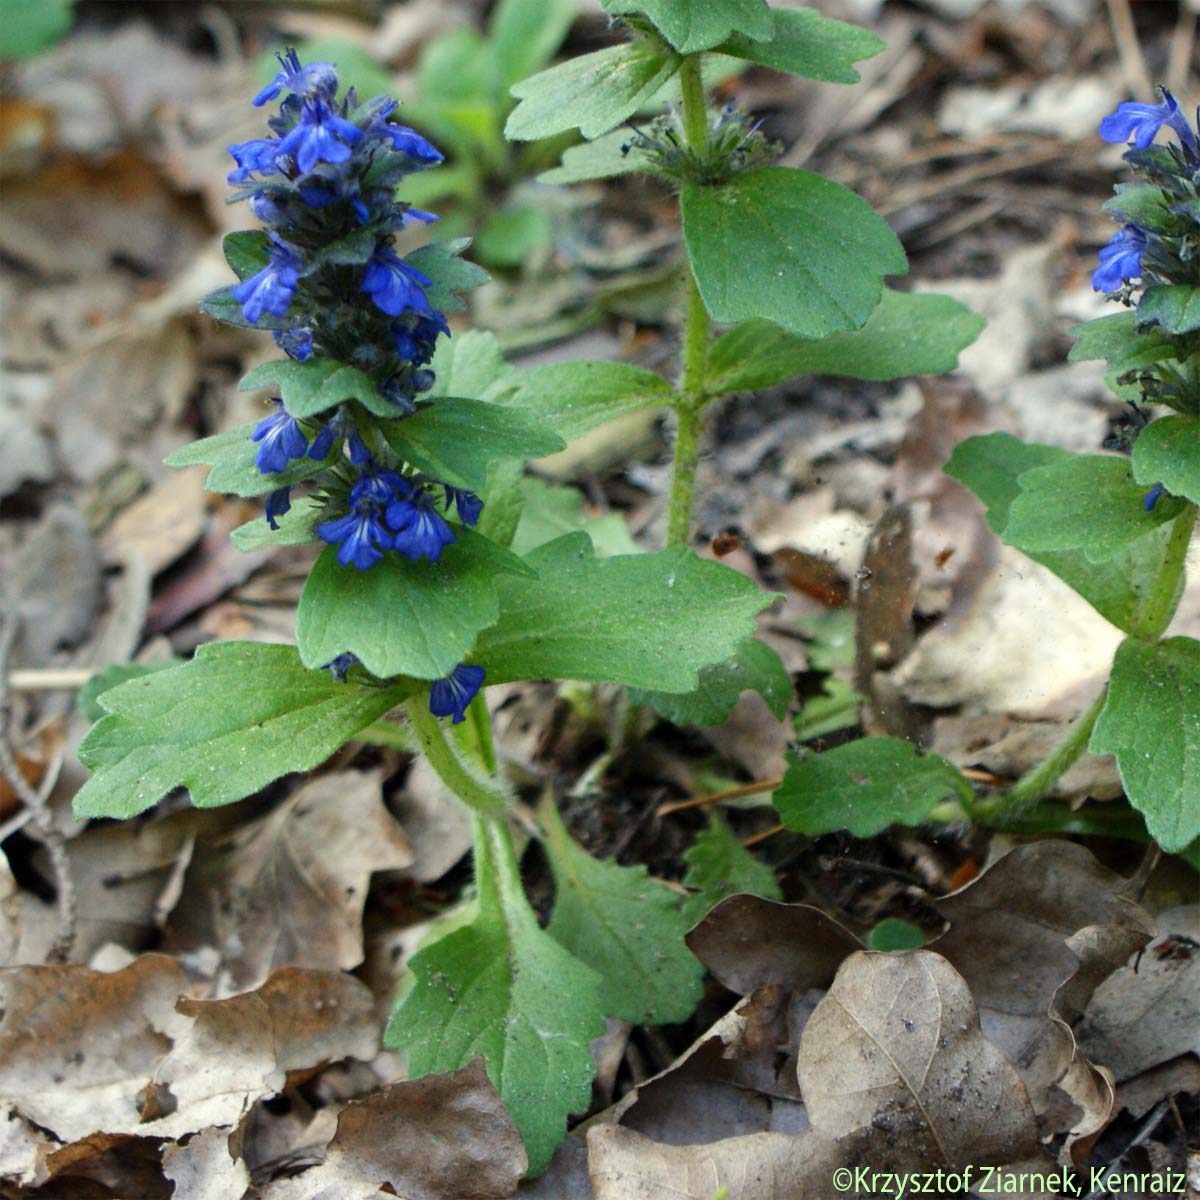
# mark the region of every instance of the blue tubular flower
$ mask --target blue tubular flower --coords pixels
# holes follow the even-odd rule
[[[299,327],[294,329],[273,331],[273,338],[277,346],[290,356],[298,361],[306,361],[313,355],[313,335],[311,329]]]
[[[302,65],[295,49],[290,49],[284,54],[276,54],[282,70],[253,98],[252,105],[259,107],[278,96],[285,90],[302,95],[320,95],[331,99],[337,89],[336,67],[333,63],[319,62]]]
[[[372,131],[381,138],[390,142],[392,149],[404,154],[420,165],[417,169],[433,166],[444,161],[444,156],[426,139],[409,127],[382,120],[372,126]]]
[[[460,724],[465,718],[465,711],[482,686],[485,676],[485,669],[477,665],[458,664],[448,677],[433,682],[430,691],[429,707],[431,714],[438,717],[453,716],[453,724]]]
[[[431,318],[434,314],[423,289],[432,283],[429,278],[399,258],[389,245],[376,250],[364,273],[361,290],[367,292],[380,310],[394,317],[411,310]]]
[[[317,537],[329,544],[339,544],[337,557],[342,566],[354,565],[358,570],[366,570],[382,559],[382,551],[391,547],[391,538],[380,517],[380,507],[377,501],[365,496],[352,501],[352,511],[342,517],[316,526],[315,531]]]
[[[1139,227],[1130,225],[1119,230],[1099,252],[1100,265],[1092,274],[1092,284],[1094,291],[1110,293],[1117,291],[1124,282],[1140,277],[1142,272],[1141,257],[1147,246],[1147,236]]]
[[[299,121],[295,127],[283,137],[279,145],[279,154],[291,156],[302,174],[308,174],[321,162],[340,164],[350,159],[352,152],[351,147],[363,138],[363,132],[357,126],[337,115],[322,100],[308,100],[303,105]]]
[[[437,562],[444,547],[456,541],[456,536],[447,521],[435,508],[432,495],[423,488],[413,490],[410,496],[396,500],[387,507],[386,517],[388,524],[394,532],[392,543],[396,550],[414,562],[426,557],[432,562]]]
[[[444,487],[447,509],[452,505],[456,508],[459,517],[463,524],[469,526],[475,526],[483,509],[483,503],[477,495],[465,489],[460,489],[447,484]]]
[[[255,324],[265,312],[276,317],[285,316],[299,282],[299,259],[285,244],[276,239],[273,244],[270,261],[260,271],[231,289],[231,296],[241,304],[244,318],[251,324]]]
[[[349,670],[358,663],[358,659],[351,653],[347,652],[337,656],[329,662],[322,665],[320,669],[329,670],[335,681],[344,683]]]
[[[291,485],[277,489],[269,494],[265,507],[265,516],[270,529],[276,531],[279,527],[276,519],[287,513],[291,507],[290,499]]]
[[[253,441],[261,443],[256,456],[256,466],[261,474],[272,474],[285,470],[290,461],[304,457],[308,450],[308,442],[295,419],[286,412],[278,398],[272,400],[278,407],[274,413],[260,421],[251,435]]]
[[[227,181],[231,184],[245,183],[253,174],[270,175],[277,173],[276,157],[280,151],[280,140],[273,138],[258,138],[227,147],[238,166],[227,177]]]
[[[1162,103],[1155,105],[1133,102],[1124,102],[1100,123],[1099,134],[1103,140],[1113,143],[1132,142],[1137,149],[1146,149],[1151,145],[1163,124],[1170,126],[1186,146],[1194,152],[1197,148],[1196,138],[1179,109],[1177,102],[1167,89],[1160,87]]]
[[[1165,491],[1164,485],[1160,483],[1153,486],[1146,494],[1143,500],[1144,508],[1146,512],[1152,512]]]
[[[328,457],[337,433],[335,421],[331,419],[314,438],[307,456],[315,461],[323,461]]]

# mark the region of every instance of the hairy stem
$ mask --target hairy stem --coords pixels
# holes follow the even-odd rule
[[[502,821],[510,808],[511,797],[495,779],[482,776],[467,766],[445,733],[441,722],[427,710],[427,697],[424,693],[405,704],[412,727],[422,751],[437,775],[450,791],[477,814],[494,822]]]
[[[707,399],[704,388],[710,320],[689,263],[687,267],[687,303],[679,378],[674,404],[677,420],[673,461],[673,476],[668,515],[667,546],[687,545],[689,536],[703,423],[702,410]],[[700,69],[701,55],[686,57],[680,69],[683,126],[688,149],[698,158],[704,158],[708,149],[708,118]]]
[[[1190,503],[1185,510],[1175,519],[1161,570],[1150,590],[1147,600],[1132,629],[1134,636],[1154,643],[1163,635],[1175,613],[1181,593],[1180,583],[1185,569],[1187,553],[1197,518],[1197,507]]]

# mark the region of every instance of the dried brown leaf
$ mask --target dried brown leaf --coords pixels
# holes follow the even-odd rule
[[[799,1077],[813,1130],[838,1139],[862,1130],[872,1133],[873,1153],[910,1153],[931,1167],[998,1166],[1030,1162],[1042,1157],[1033,1111],[1020,1076],[1000,1051],[981,1034],[977,1009],[965,981],[944,958],[928,950],[897,954],[855,953],[843,963],[831,988],[810,1017],[800,1040]]]
[[[184,1144],[178,1143],[165,1147],[163,1154],[163,1174],[174,1183],[173,1200],[240,1200],[249,1186],[250,1176],[245,1163],[231,1154],[229,1146],[230,1137],[227,1131],[212,1129],[200,1133]]]

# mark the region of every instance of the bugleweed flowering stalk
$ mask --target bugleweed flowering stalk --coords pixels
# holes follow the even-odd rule
[[[442,155],[415,131],[391,120],[397,101],[384,95],[360,104],[352,88],[339,100],[335,67],[327,63],[301,64],[294,50],[285,53],[276,78],[253,99],[256,106],[283,97],[268,124],[273,135],[229,147],[237,166],[228,177],[265,227],[267,262],[229,291],[246,324],[270,330],[278,346],[299,363],[322,357],[363,372],[386,408],[379,414],[352,399],[306,419],[289,413],[282,398],[253,431],[259,472],[279,475],[306,458],[325,467],[304,480],[325,506],[314,533],[337,549],[338,562],[365,572],[390,553],[434,563],[457,537],[451,517],[467,527],[478,522],[483,503],[473,493],[430,478],[403,461],[381,436],[375,417],[402,418],[414,412],[418,397],[436,382],[429,365],[438,334],[450,334],[446,319],[427,298],[430,279],[395,253],[393,235],[411,223],[437,220],[395,198],[396,187],[407,175],[442,162]],[[484,679],[483,668],[463,665],[431,687],[431,711],[459,722]],[[293,483],[274,489],[266,501],[266,519],[272,530],[291,508]],[[341,678],[353,663],[345,654],[328,665]]]

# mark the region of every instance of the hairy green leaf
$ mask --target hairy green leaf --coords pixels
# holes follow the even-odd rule
[[[1200,642],[1187,637],[1174,637],[1153,645],[1131,638],[1122,643],[1115,658],[1105,705],[1092,733],[1089,748],[1093,754],[1115,754],[1128,801],[1144,816],[1148,830],[1167,852],[1183,852],[1200,834]]]
[[[385,1044],[405,1052],[411,1078],[457,1069],[481,1054],[486,1060],[487,1073],[524,1139],[533,1175],[544,1169],[564,1135],[567,1116],[589,1108],[594,1067],[588,1042],[605,1031],[597,975],[540,928],[516,881],[502,887],[489,854],[476,847],[477,913],[472,921],[422,948],[408,963],[413,983],[391,1014],[385,1035]]]
[[[971,785],[952,764],[935,754],[919,755],[909,743],[894,738],[864,738],[819,754],[791,755],[783,781],[773,797],[773,803],[786,827],[812,836],[844,829],[859,837],[873,836],[893,824],[915,825],[923,821],[937,804],[948,799],[971,800]]]
[[[624,363],[580,361],[537,366],[517,371],[516,390],[505,402],[509,407],[527,410],[530,416],[550,424],[564,439],[571,440],[616,417],[648,407],[662,407],[670,402],[674,392],[666,380],[650,371]]]
[[[505,92],[514,84],[546,66],[562,44],[577,14],[577,0],[500,0],[493,8],[489,23],[489,37],[498,68],[500,89]]]
[[[753,615],[775,599],[734,570],[678,547],[652,554],[597,558],[586,534],[576,532],[533,551],[525,560],[540,573],[539,580],[499,579],[500,621],[482,633],[471,659],[485,666],[491,683],[541,678],[605,681],[654,690],[686,692],[697,687],[699,670],[728,658],[754,628]]]
[[[652,170],[652,161],[627,128],[617,128],[595,139],[568,148],[563,154],[560,165],[538,175],[538,181],[547,184],[565,185],[596,179],[616,177],[637,172],[648,172]]]
[[[497,459],[541,457],[562,450],[566,443],[545,423],[503,404],[461,397],[440,397],[404,419],[380,423],[386,441],[403,459],[436,480],[478,492],[485,485],[487,465]]]
[[[1168,333],[1179,335],[1200,329],[1200,286],[1185,284],[1156,285],[1146,289],[1137,307],[1137,322],[1139,327],[1157,326]]]
[[[511,547],[515,553],[523,556],[543,545],[569,533],[583,531],[588,535],[599,558],[640,553],[640,549],[634,541],[622,516],[615,512],[592,517],[584,512],[582,494],[575,488],[564,486],[551,486],[536,478],[528,477],[520,481],[519,487],[523,502]]]
[[[1094,319],[1073,327],[1068,332],[1076,341],[1067,358],[1071,362],[1103,359],[1107,361],[1112,372],[1119,373],[1176,358],[1176,348],[1162,331],[1155,328],[1138,331],[1138,312],[1130,310]]]
[[[116,664],[102,668],[79,689],[76,699],[81,713],[89,722],[95,723],[104,717],[107,711],[100,701],[100,697],[106,692],[127,681],[140,678],[158,671],[180,665],[181,659],[171,659],[166,661],[143,664],[138,663]]]
[[[424,290],[431,307],[442,312],[462,311],[466,306],[459,294],[487,283],[490,277],[482,267],[460,257],[472,240],[465,237],[426,245],[403,257],[404,261],[431,279],[431,285]]]
[[[494,333],[469,329],[448,338],[439,338],[430,366],[436,377],[434,385],[426,395],[430,397],[459,396],[479,400],[500,400],[512,391],[516,370],[505,360]]]
[[[305,496],[293,499],[289,511],[277,519],[278,528],[273,530],[264,516],[250,520],[232,530],[230,539],[236,548],[244,553],[272,546],[285,546],[310,544],[317,540],[313,529],[322,518],[325,511],[325,502],[315,497]]]
[[[1114,196],[1102,205],[1103,209],[1123,223],[1136,225],[1144,229],[1159,232],[1169,231],[1179,221],[1167,209],[1165,197],[1160,189],[1147,183],[1117,183]]]
[[[590,54],[578,56],[520,82],[511,91],[520,101],[507,120],[505,135],[515,141],[542,139],[578,127],[585,138],[594,138],[618,126],[652,97],[677,70],[681,59],[647,38],[608,47]]]
[[[771,868],[758,860],[744,847],[718,812],[709,809],[707,828],[699,833],[683,857],[688,867],[682,882],[697,892],[687,900],[685,911],[688,922],[694,924],[703,918],[709,910],[727,896],[735,894],[749,894],[779,901],[783,899],[782,891]]]
[[[734,33],[755,40],[771,39],[775,28],[774,15],[765,0],[602,0],[602,8],[614,15],[641,13],[649,17],[658,29],[682,55],[713,49]]]
[[[767,40],[753,39],[742,33],[736,33],[717,47],[716,52],[739,58],[783,72],[826,82],[855,83],[861,78],[853,63],[872,57],[885,49],[885,43],[874,34],[858,26],[827,17],[811,8],[778,8],[773,10],[774,32]]]
[[[862,328],[816,339],[797,336],[764,319],[745,321],[722,335],[710,348],[707,364],[706,391],[716,395],[743,390],[752,391],[770,387],[801,374],[826,374],[873,380],[887,380],[913,375],[941,373],[957,369],[959,353],[974,341],[986,322],[953,298],[931,294],[898,292],[884,287],[880,302]]]
[[[541,809],[548,836],[544,844],[555,881],[555,903],[547,932],[582,962],[596,970],[601,980],[599,1000],[605,1015],[635,1023],[672,1023],[687,1020],[701,996],[704,968],[687,947],[683,938],[690,924],[684,915],[681,898],[660,882],[648,877],[645,866],[625,867],[589,856],[568,834],[551,802]]]
[[[329,358],[311,358],[302,362],[287,358],[260,363],[245,375],[239,383],[239,391],[278,387],[284,406],[292,416],[300,419],[314,417],[350,400],[357,400],[374,415],[387,418],[396,416],[397,407],[382,396],[369,376],[359,369]]]
[[[661,716],[679,726],[714,726],[724,723],[744,690],[759,692],[774,716],[781,720],[785,716],[793,694],[791,679],[779,656],[769,646],[755,638],[749,638],[740,644],[732,658],[701,670],[697,689],[681,694],[630,688],[631,702],[648,704]]]
[[[353,676],[340,684],[328,672],[307,670],[292,646],[241,642],[219,642],[200,646],[193,661],[132,680],[102,693],[99,704],[109,712],[93,727],[79,748],[80,759],[95,772],[75,797],[74,810],[79,817],[128,818],[148,808],[177,786],[189,788],[194,805],[205,807],[226,804],[252,794],[286,773],[313,769],[358,732],[404,700],[413,691],[411,680],[397,680],[385,688],[356,682]]]
[[[256,466],[257,444],[250,439],[257,423],[250,423],[191,443],[172,452],[164,461],[173,468],[207,464],[211,469],[205,481],[207,491],[246,497],[262,495],[288,485],[295,484],[320,472],[332,463],[335,450],[331,448],[328,457],[320,462],[305,458],[292,461],[284,472],[263,475]]]
[[[353,653],[372,674],[382,677],[405,674],[422,680],[446,677],[471,649],[480,630],[496,621],[499,611],[496,589],[498,573],[533,574],[521,559],[470,529],[458,528],[458,541],[444,548],[438,562],[413,561],[391,552],[365,572],[337,562],[335,547],[327,547],[316,561],[302,592],[297,617],[297,642],[305,665],[318,667],[345,653]]]
[[[1185,497],[1195,503],[1200,503],[1200,418],[1172,415],[1154,421],[1141,431],[1134,445],[1131,462],[1134,476],[1139,484],[1152,486],[1161,483],[1172,495]]]
[[[1017,547],[1062,579],[1114,625],[1128,632],[1136,626],[1151,584],[1161,570],[1171,530],[1166,524],[1155,529],[1102,562],[1092,562],[1081,549],[1057,551],[1034,551],[1023,546]],[[1014,544],[1007,535],[1010,505],[1020,492],[1018,478],[1027,470],[1064,461],[1070,453],[1055,447],[1024,443],[1008,434],[998,433],[965,439],[954,451],[944,470],[969,489],[987,505],[986,523],[1007,542]]]
[[[704,303],[715,320],[728,324],[763,317],[802,337],[816,338],[863,327],[881,299],[883,275],[906,273],[907,259],[897,237],[867,202],[846,187],[812,173],[783,167],[768,167],[745,171],[721,186],[685,185],[681,199],[684,236],[690,262]]]

